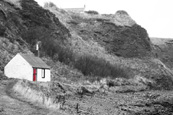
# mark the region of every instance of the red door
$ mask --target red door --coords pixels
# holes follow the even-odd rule
[[[37,69],[34,68],[33,71],[33,81],[36,81],[37,79]]]

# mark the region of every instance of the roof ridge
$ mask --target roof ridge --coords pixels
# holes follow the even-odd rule
[[[50,68],[50,66],[49,66],[39,57],[37,57],[33,54],[29,54],[17,53],[20,55],[33,67],[38,68]]]

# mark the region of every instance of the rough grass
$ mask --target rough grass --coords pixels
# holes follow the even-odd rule
[[[43,87],[40,87],[38,84],[29,82],[30,81],[23,80],[18,81],[13,87],[13,90],[21,95],[25,98],[27,99],[33,103],[40,103],[38,104],[43,105],[47,107],[48,108],[56,109],[60,109],[61,104],[55,101],[57,100],[48,96],[51,94],[45,94],[45,92],[43,92]],[[44,89],[46,91],[49,89],[45,89],[45,86]]]
[[[68,12],[62,9],[58,8],[55,4],[51,2],[47,2],[46,4],[45,2],[44,8],[47,9],[51,12],[55,14],[58,19],[59,19],[62,24],[68,28],[69,26],[67,22],[72,19]]]
[[[52,65],[52,72],[51,70],[52,78],[51,77],[52,81],[60,81],[64,83],[72,83],[76,82],[74,83],[81,81],[85,78],[84,76],[79,70],[75,69],[74,68],[67,65],[58,61],[59,62],[54,63],[53,61],[51,62],[50,63],[50,59],[48,63],[51,65]]]

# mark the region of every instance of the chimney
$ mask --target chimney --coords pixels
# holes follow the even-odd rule
[[[37,56],[40,57],[39,47],[41,42],[42,41],[38,41],[36,44]]]

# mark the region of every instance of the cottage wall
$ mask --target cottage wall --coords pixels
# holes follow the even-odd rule
[[[50,77],[50,69],[45,69],[45,75],[44,79],[42,73],[43,75],[42,70],[43,69],[37,69],[37,81],[44,82],[50,81],[51,80]]]
[[[26,79],[32,81],[33,81],[33,69],[31,65],[22,57],[20,56],[22,55],[18,54],[5,66],[4,71],[4,73],[7,77],[12,78]]]

